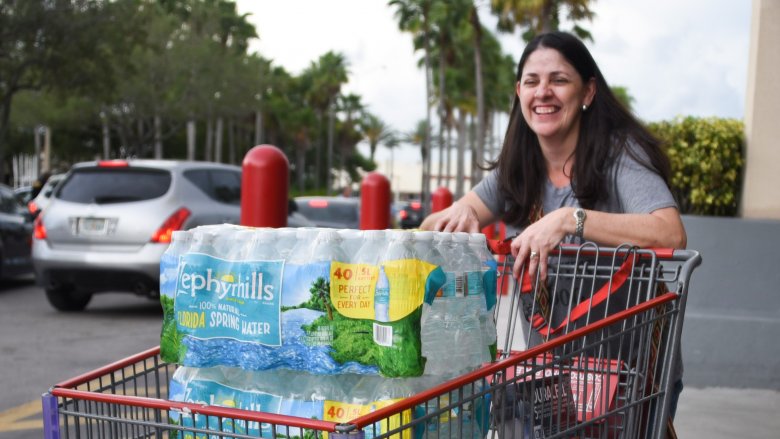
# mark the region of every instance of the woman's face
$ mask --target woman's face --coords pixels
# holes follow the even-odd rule
[[[585,84],[576,70],[557,50],[539,46],[528,58],[523,68],[522,75],[516,86],[516,90],[521,106],[523,117],[542,142],[565,142],[573,138],[575,142],[579,131],[579,123],[583,105],[591,105],[595,91],[595,80],[591,79]]]

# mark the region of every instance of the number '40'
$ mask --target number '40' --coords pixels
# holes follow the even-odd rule
[[[342,278],[346,280],[350,280],[353,274],[351,269],[347,268],[343,270],[341,268],[337,268],[335,272],[333,274],[337,279],[341,280]]]

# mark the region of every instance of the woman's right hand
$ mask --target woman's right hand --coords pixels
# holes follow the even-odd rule
[[[471,206],[456,203],[443,211],[434,224],[432,230],[447,232],[462,232],[475,233],[479,231],[479,222],[475,210]]]
[[[439,212],[429,215],[423,222],[419,228],[426,230],[449,232],[461,232],[476,233],[480,231],[481,225],[492,223],[495,217],[476,194],[469,192],[465,196],[449,207]]]

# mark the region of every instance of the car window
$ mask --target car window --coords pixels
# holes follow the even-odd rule
[[[354,203],[343,203],[335,201],[313,200],[300,200],[298,203],[299,212],[312,221],[338,222],[343,223],[357,223],[359,219],[358,205]]]
[[[0,188],[0,212],[11,214],[19,213],[17,208],[18,204],[14,195],[12,191],[10,191],[5,188]]]
[[[45,197],[49,198],[58,183],[64,179],[64,175],[59,176],[53,176],[48,179],[44,185],[41,191]]]
[[[227,204],[240,205],[241,197],[241,176],[239,172],[228,170],[200,169],[184,171],[184,176],[208,196],[212,199]]]
[[[142,201],[157,198],[163,195],[169,190],[171,182],[171,174],[166,170],[130,168],[86,168],[73,171],[69,178],[58,187],[55,197],[66,201],[78,203],[94,203],[101,204]]]

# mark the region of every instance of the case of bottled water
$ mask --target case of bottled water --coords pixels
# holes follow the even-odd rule
[[[173,305],[166,308],[166,320],[176,324],[161,337],[165,360],[193,367],[231,366],[252,370],[284,368],[322,374],[355,373],[391,376],[417,376],[423,374],[424,362],[420,348],[420,318],[428,290],[437,291],[445,280],[440,268],[417,258],[412,232],[348,232],[329,229],[298,229],[293,237],[290,230],[260,229],[226,225],[201,227],[191,230],[192,244],[183,252],[176,242],[170,251],[178,251],[178,266],[175,271],[166,266],[166,273],[175,273],[175,283],[168,283]]]
[[[161,260],[161,298],[165,311],[161,348],[166,361],[182,364],[170,385],[171,399],[344,422],[424,390],[491,360],[489,345],[495,346],[495,326],[492,320],[492,304],[495,300],[495,276],[490,281],[490,254],[483,252],[484,240],[464,234],[398,231],[342,231],[312,228],[290,229],[261,229],[226,225],[199,227],[187,232],[175,232],[172,244]],[[474,406],[469,409],[447,410],[413,430],[415,437],[434,434],[446,437],[452,432],[463,432],[466,437],[481,437],[487,426],[486,407]],[[412,418],[430,415],[433,406],[418,406],[392,422],[407,424]],[[255,434],[271,427],[246,423],[228,431]],[[200,426],[206,420],[179,413],[178,421]]]

